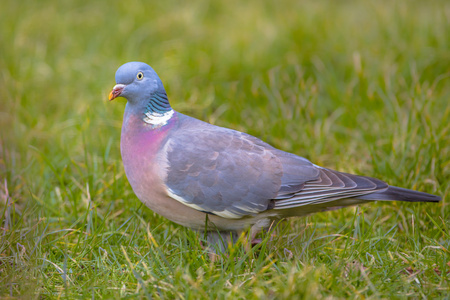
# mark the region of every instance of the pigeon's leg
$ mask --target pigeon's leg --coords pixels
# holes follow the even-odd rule
[[[255,225],[250,228],[250,230],[241,231],[239,232],[239,236],[241,236],[247,233],[248,233],[248,238],[243,238],[242,241],[244,247],[246,251],[246,252],[250,252],[253,247],[261,243],[262,241],[260,238],[256,239],[257,234],[261,232],[264,228],[261,228],[261,226],[257,226]]]
[[[263,229],[259,227],[255,228],[256,227],[252,227],[250,230],[250,237],[251,245],[252,247],[257,245],[261,243],[262,241],[262,239],[258,238],[256,238],[257,234],[259,234]]]
[[[219,253],[225,253],[230,245],[236,242],[238,238],[238,234],[233,231],[208,231],[206,235],[207,247],[209,254],[211,260],[214,261]]]
[[[250,237],[251,245],[252,247],[257,245],[261,243],[262,239],[256,237],[260,232],[270,230],[275,223],[279,220],[261,219],[250,228]]]

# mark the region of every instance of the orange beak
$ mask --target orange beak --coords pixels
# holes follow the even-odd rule
[[[110,91],[109,97],[109,101],[111,101],[116,98],[120,96],[122,92],[125,87],[125,85],[123,84],[117,84],[117,86],[116,84],[111,92]]]

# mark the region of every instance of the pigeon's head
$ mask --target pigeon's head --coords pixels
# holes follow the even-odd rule
[[[154,70],[147,64],[140,62],[129,62],[119,67],[115,75],[116,84],[108,96],[110,101],[120,96],[126,98],[130,104],[137,104],[148,100],[156,93],[165,94],[165,91],[162,82]]]

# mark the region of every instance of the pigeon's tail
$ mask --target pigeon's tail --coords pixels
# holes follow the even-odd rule
[[[386,190],[372,193],[357,197],[357,199],[364,200],[394,201],[419,202],[437,202],[441,201],[441,197],[434,195],[426,193],[393,186],[389,186]]]

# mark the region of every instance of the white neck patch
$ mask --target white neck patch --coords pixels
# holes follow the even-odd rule
[[[174,113],[174,112],[175,111],[171,110],[169,111],[164,113],[150,112],[145,113],[145,118],[144,116],[143,121],[156,127],[157,126],[163,126],[167,124],[168,120],[170,120]]]

